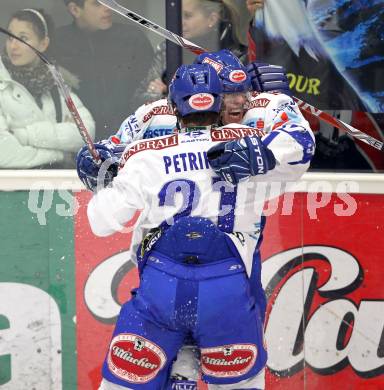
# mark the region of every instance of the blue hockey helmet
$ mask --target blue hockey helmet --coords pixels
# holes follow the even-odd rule
[[[169,86],[169,100],[171,104],[175,105],[181,117],[185,116],[192,113],[203,112],[210,112],[219,113],[221,108],[222,99],[221,95],[223,91],[221,82],[217,74],[213,68],[207,64],[192,64],[190,65],[183,65],[178,68]]]
[[[233,93],[246,92],[250,89],[251,81],[246,68],[234,54],[229,49],[224,49],[219,51],[210,53],[207,52],[203,53],[196,57],[194,63],[198,64],[207,63],[215,69],[222,81],[223,87],[223,93]]]

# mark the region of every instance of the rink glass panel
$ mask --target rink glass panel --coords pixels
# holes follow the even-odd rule
[[[302,99],[323,110],[330,110],[331,115],[338,118],[383,142],[384,117],[383,110],[384,105],[383,80],[380,72],[383,67],[384,50],[382,43],[382,37],[384,14],[383,0],[372,0],[367,4],[359,2],[317,0],[306,3],[306,11],[317,30],[316,35],[327,58],[337,69],[344,81],[344,85],[350,85],[362,104],[359,110],[348,107],[348,95],[345,106],[333,106],[332,94],[342,93],[343,88],[336,88],[330,83],[329,99],[325,98],[325,104],[321,103],[315,87],[320,80],[311,80],[298,73],[288,72],[293,92]],[[319,137],[317,154],[322,157],[313,168],[319,170],[384,171],[384,159],[381,153],[360,141],[353,142],[340,131],[312,116],[310,120],[312,128],[317,134],[325,137]],[[166,26],[165,13],[165,2],[158,2],[147,0],[119,0],[119,3],[162,26]],[[28,2],[29,7],[41,7],[52,16],[57,27],[70,24],[72,19],[65,7],[64,1],[54,1],[43,0]],[[25,2],[20,0],[3,0],[0,18],[0,25],[6,27],[11,14],[17,10],[26,7]],[[113,14],[114,23],[133,25],[147,36],[154,48],[163,41],[162,37],[125,19],[121,15]],[[287,66],[283,63],[283,59],[268,56],[268,44],[260,44],[257,50],[258,61],[269,62]],[[249,17],[243,1],[236,0],[240,13],[241,36],[244,43]],[[107,69],[103,69],[96,77],[105,81],[107,91]],[[132,111],[131,107],[117,120],[120,124]],[[189,62],[193,61],[193,56],[185,50],[184,61]],[[213,46],[202,44],[197,37],[189,39],[211,50]],[[108,136],[118,130],[114,124],[104,135]],[[1,34],[0,43],[3,48],[5,37]],[[292,15],[286,15],[284,21],[288,23]],[[136,100],[137,106],[144,101],[138,97]],[[140,56],[140,47],[136,47],[136,55]],[[303,97],[299,92],[310,91]],[[122,34],[121,40],[130,39]],[[280,21],[276,19],[275,24],[279,27]],[[304,67],[305,61],[297,61]],[[273,50],[279,56],[280,50]],[[105,99],[104,95],[99,99]]]

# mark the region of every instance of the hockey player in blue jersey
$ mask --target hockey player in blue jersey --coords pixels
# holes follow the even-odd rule
[[[216,147],[211,151],[213,155],[217,156],[215,168],[218,174],[226,178],[231,177],[231,180],[235,182],[244,178],[248,175],[259,173],[267,174],[270,169],[272,173],[275,170],[271,177],[276,179],[285,171],[285,178],[289,177],[294,180],[307,168],[308,164],[307,158],[308,150],[304,151],[303,148],[294,147],[297,142],[294,137],[288,137],[284,134],[288,134],[290,130],[294,135],[296,130],[302,133],[301,141],[305,139],[305,132],[308,135],[306,147],[310,146],[308,142],[313,144],[310,132],[305,127],[294,129],[288,127],[285,129],[281,129],[281,131],[276,130],[270,140],[268,140],[270,144],[274,146],[279,157],[277,169],[273,168],[273,164],[274,158],[263,145],[259,143],[259,139],[255,136],[245,138],[245,145],[236,141],[232,142],[226,143],[224,148],[219,145],[221,147],[217,147],[217,142],[213,142],[215,140],[223,140],[228,132],[219,131],[217,132],[211,129],[210,134],[210,142],[216,143]],[[185,153],[174,154],[172,159],[169,155],[163,155],[164,169],[166,173],[172,175],[183,171],[205,169],[210,168],[205,165],[203,154],[200,151],[195,153],[192,152],[183,154]],[[214,217],[214,209],[216,209],[215,202],[212,202],[210,206],[209,210],[202,208],[202,214],[209,214],[205,216],[211,216],[213,219],[217,219],[217,225],[221,227],[224,230],[232,231],[234,227],[240,230],[254,234],[254,228],[247,217],[235,221],[234,213],[230,212],[229,215]],[[102,234],[107,234],[116,228],[116,222],[120,227],[120,224],[127,216],[120,213],[112,213],[117,219],[111,219],[102,213],[98,217],[105,217],[99,220],[99,224],[95,221],[100,218],[93,219],[94,216],[92,210],[92,201],[90,207],[90,218],[96,231]],[[204,368],[207,380],[211,379],[212,383],[220,383],[220,375],[226,378],[223,383],[227,382],[232,383],[233,379],[228,379],[231,375],[237,376],[237,379],[241,378],[244,373],[241,369],[238,370],[236,375],[233,373],[227,375],[221,371],[219,375],[210,365],[214,360],[217,364],[217,359],[212,358],[203,354],[202,362],[203,372],[204,374]],[[135,145],[125,153],[126,159],[134,159],[134,155],[148,147],[156,149],[156,144],[159,149],[161,149],[174,146],[175,139],[171,137],[166,137],[166,140],[159,139],[159,144],[154,143],[144,144]],[[193,95],[188,99],[188,103],[186,103],[185,99],[176,102],[176,106],[180,107],[184,104],[194,105],[196,109],[214,107],[214,104],[208,93],[206,95],[198,96]],[[110,194],[106,197],[113,195],[114,196],[118,195],[121,183],[118,176],[115,183],[114,188],[102,190],[96,197],[98,197],[100,203],[105,198],[106,194]],[[202,198],[206,197],[209,192],[198,190],[190,181],[186,180],[180,183],[182,189],[184,184],[188,190],[195,188],[195,194],[199,193]],[[209,140],[201,139],[200,135],[192,131],[189,136],[180,143],[186,143],[188,140],[188,147],[192,139],[202,142]],[[232,127],[233,130],[231,134],[252,134],[253,129],[251,129],[244,127],[236,128]],[[279,142],[275,140],[280,138],[280,144],[282,140],[285,146],[292,146],[289,156],[285,155],[285,158],[280,149]],[[239,161],[243,160],[248,154],[248,164],[249,162],[251,167],[243,167],[238,173]],[[228,346],[223,349],[216,351],[220,355],[222,353],[226,356],[230,356],[233,352]],[[194,208],[194,200],[184,211],[197,212]],[[227,198],[227,201],[236,197],[230,190],[228,194],[224,194],[222,195],[229,195],[221,198]],[[287,175],[287,168],[289,168],[287,161],[297,166],[295,167],[291,166],[291,176]],[[155,211],[149,219],[150,220],[154,219],[160,222],[160,221]],[[245,186],[241,187],[241,182],[235,192],[243,192]],[[189,232],[192,236],[199,238],[199,233],[193,232]],[[171,184],[166,184],[162,189],[172,189]],[[161,194],[164,194],[166,200],[166,191],[160,191],[159,194],[161,204]],[[263,160],[263,164],[256,167],[252,165]],[[205,202],[200,202],[208,207],[209,203],[209,199],[205,199]],[[236,388],[257,388],[253,386],[240,387],[236,384]],[[255,154],[259,153],[258,158],[256,159],[249,158],[256,155]],[[225,168],[224,170],[219,167],[220,163]],[[233,270],[237,269],[238,264],[235,264]],[[166,241],[166,235],[165,233],[162,239]],[[244,169],[249,172],[244,176]],[[117,347],[118,354],[120,354],[120,347]],[[203,189],[204,191],[204,183],[200,183]],[[244,233],[242,240],[244,243],[244,236],[248,233]],[[173,253],[173,257],[177,257],[177,253]],[[248,263],[248,268],[252,260],[244,263]],[[123,168],[120,175],[122,175],[125,168]],[[183,110],[181,107],[180,111],[183,115]],[[291,159],[298,160],[296,161],[288,161]],[[171,227],[168,231],[169,232],[173,231]],[[184,111],[184,119],[187,117]],[[168,206],[166,202],[162,206]],[[210,215],[210,209],[213,213],[213,215]],[[230,384],[227,388],[233,388]],[[193,145],[204,145],[200,143]],[[232,167],[231,158],[234,163]],[[208,229],[206,225],[204,232]],[[207,363],[209,367],[203,366]],[[129,179],[135,181],[133,177]],[[150,210],[147,218],[151,214]],[[116,205],[120,202],[114,202]],[[156,387],[147,387],[151,389]],[[200,129],[197,133],[201,133]],[[182,228],[179,232],[183,232]],[[137,387],[129,387],[133,389]],[[126,343],[129,344],[129,339]],[[112,225],[109,223],[113,221]],[[98,229],[102,226],[101,230]],[[222,361],[219,358],[218,361]],[[225,359],[223,364],[225,365]],[[173,190],[178,190],[174,188]],[[149,158],[148,153],[147,156]]]

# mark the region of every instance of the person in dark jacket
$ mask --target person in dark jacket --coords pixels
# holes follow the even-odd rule
[[[147,73],[153,57],[153,48],[145,33],[135,26],[128,24],[116,24],[112,22],[112,11],[95,0],[64,0],[69,12],[73,17],[73,23],[57,29],[55,40],[52,46],[53,57],[62,65],[78,76],[80,83],[79,95],[83,102],[90,110],[96,121],[96,140],[104,139],[117,130],[122,120],[126,117],[126,113],[134,110],[138,104],[133,101],[133,93]]]

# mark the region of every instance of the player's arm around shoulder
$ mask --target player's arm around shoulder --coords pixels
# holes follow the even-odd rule
[[[273,105],[267,114],[270,118],[266,125],[265,129],[267,134],[262,138],[263,144],[271,150],[274,155],[279,166],[286,166],[289,171],[296,166],[303,168],[299,166],[305,166],[307,170],[315,151],[315,138],[308,122],[303,116],[295,101],[289,96],[282,94],[275,94],[273,101]]]
[[[265,134],[258,129],[239,124],[231,124],[217,130],[221,133],[220,140],[225,141],[213,145],[209,150],[207,155],[210,165],[219,177],[232,184],[237,184],[242,181],[248,180],[252,176],[263,176],[276,167],[276,160],[273,154],[263,143],[261,137]]]
[[[107,236],[117,232],[128,232],[132,231],[138,211],[143,210],[146,206],[146,202],[142,190],[141,177],[143,173],[140,169],[140,165],[138,159],[133,158],[129,161],[126,161],[111,184],[95,193],[88,204],[87,213],[91,228],[94,234],[98,236]]]
[[[95,193],[88,206],[88,217],[93,233],[99,236],[107,236],[116,232],[129,232],[143,221],[147,221],[146,217],[148,213],[151,204],[154,187],[154,183],[159,180],[159,171],[161,170],[162,152],[163,149],[172,147],[178,145],[178,137],[175,133],[174,135],[135,141],[127,145],[120,159],[118,174],[110,184]],[[138,211],[141,217],[136,221]]]
[[[309,167],[310,161],[314,153],[315,145],[314,137],[307,121],[303,118],[294,101],[289,96],[284,96],[279,100],[280,104],[269,113],[273,119],[271,126],[272,130],[267,135],[252,134],[252,130],[248,130],[249,134],[243,135],[240,139],[216,145],[207,153],[211,166],[219,176],[230,183],[235,184],[250,178],[254,181],[270,182],[275,181],[285,182],[298,180]]]
[[[243,121],[246,124],[262,129],[267,134],[262,139],[264,144],[273,152],[279,165],[291,163],[304,163],[309,162],[314,153],[315,145],[315,139],[309,124],[303,116],[295,101],[288,95],[281,93],[253,93],[248,94],[248,108]]]

